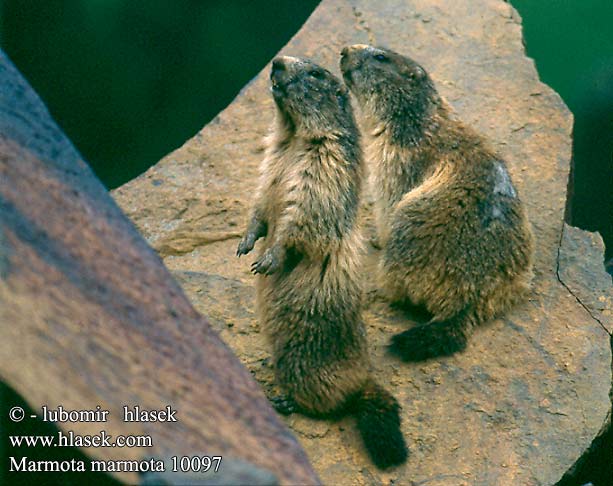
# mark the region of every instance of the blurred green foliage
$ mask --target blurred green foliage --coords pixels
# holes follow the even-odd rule
[[[226,106],[249,80],[254,77],[300,27],[317,4],[316,0],[287,1],[233,0],[2,0],[0,11],[1,45],[48,106],[52,114],[107,187],[113,188],[138,175],[173,149],[181,145]]]

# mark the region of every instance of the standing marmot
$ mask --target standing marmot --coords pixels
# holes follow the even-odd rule
[[[524,211],[503,160],[473,130],[450,118],[449,109],[439,96],[428,74],[416,62],[391,51],[364,45],[343,48],[340,65],[346,83],[360,104],[368,135],[367,156],[372,161],[378,234],[383,251],[379,269],[383,287],[392,299],[423,306],[434,316],[428,324],[416,327],[393,337],[390,350],[407,361],[416,361],[464,350],[470,328],[507,309],[528,292],[532,275],[533,238]]]
[[[365,328],[362,318],[362,290],[359,277],[362,252],[362,239],[356,222],[363,172],[362,156],[348,92],[344,85],[328,71],[308,61],[290,57],[280,57],[273,61],[271,77],[273,96],[277,106],[275,123],[261,171],[261,182],[246,233],[238,247],[238,256],[249,252],[258,238],[266,236],[265,244],[252,268],[254,273],[262,274],[257,278],[257,303],[262,326],[272,344],[276,378],[288,396],[273,400],[279,411],[286,413],[297,411],[312,415],[351,413],[356,415],[359,429],[367,449],[376,465],[383,468],[405,462],[408,452],[400,430],[399,405],[395,399],[370,377]]]

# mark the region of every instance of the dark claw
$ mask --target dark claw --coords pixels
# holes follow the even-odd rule
[[[283,415],[289,415],[296,412],[298,409],[296,402],[292,398],[282,395],[271,397],[270,401],[274,409],[279,413]]]
[[[240,241],[237,249],[236,254],[239,257],[248,253],[253,249],[255,242],[255,238],[253,234],[249,233],[250,234],[245,235],[241,241]]]
[[[264,267],[261,260],[257,260],[251,264],[251,272],[255,275],[260,274],[264,274]]]
[[[251,270],[253,274],[257,274],[270,275],[277,271],[278,267],[278,263],[271,250],[269,249],[256,261],[251,265]]]

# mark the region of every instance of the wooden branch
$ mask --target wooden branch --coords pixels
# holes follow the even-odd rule
[[[240,459],[272,472],[281,483],[310,484],[319,482],[299,444],[276,416],[256,383],[205,320],[195,311],[159,259],[125,217],[49,115],[40,100],[15,69],[4,53],[0,53],[0,330],[0,375],[39,411],[43,405],[56,410],[60,405],[66,410],[110,410],[107,423],[81,422],[58,424],[76,434],[98,434],[102,429],[112,436],[134,434],[151,436],[151,448],[86,448],[86,452],[98,460],[128,460],[154,456],[206,454],[223,456],[220,473],[224,471],[224,460]],[[176,412],[177,422],[123,422],[123,405],[154,411],[170,405]],[[135,475],[123,475],[123,479],[135,482]]]

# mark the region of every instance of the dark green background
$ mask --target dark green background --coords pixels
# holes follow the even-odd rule
[[[584,229],[601,232],[607,244],[607,258],[613,258],[613,0],[511,0],[522,16],[527,53],[534,58],[542,81],[549,85],[560,94],[574,115],[573,156],[574,166],[571,192],[569,222]]]
[[[233,99],[239,91],[294,34],[318,2],[314,1],[214,0],[0,0],[0,44],[46,103],[54,117],[109,189],[134,177],[192,136]],[[523,19],[528,54],[535,58],[541,79],[559,92],[575,116],[573,189],[569,222],[587,229],[600,231],[613,249],[613,0],[512,0]],[[0,422],[3,448],[7,433],[42,433],[54,429],[39,423],[17,427],[6,420],[8,407],[21,402],[11,389],[0,387]],[[58,484],[48,475],[12,475],[10,484]],[[31,457],[49,459],[75,456],[75,450],[26,451]],[[82,474],[63,479],[61,484],[84,484]],[[97,483],[89,476],[87,484],[107,484],[110,480],[100,476]],[[7,464],[6,449],[0,458],[0,473]]]

